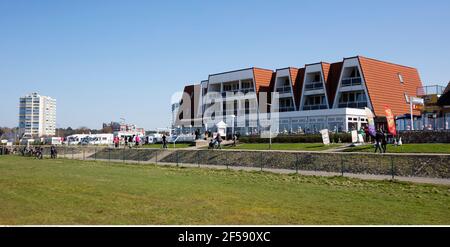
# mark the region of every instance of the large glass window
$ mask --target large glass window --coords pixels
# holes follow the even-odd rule
[[[312,110],[323,109],[327,109],[325,97],[325,95],[321,94],[323,95],[312,95],[306,96],[304,103],[303,110]]]
[[[367,107],[367,99],[364,91],[359,91],[343,92],[340,94],[339,103],[339,108],[362,108]]]
[[[351,86],[361,85],[362,82],[360,74],[358,67],[352,67],[348,68],[345,68],[344,71],[342,82],[342,87]]]

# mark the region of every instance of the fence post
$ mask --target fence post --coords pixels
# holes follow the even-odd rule
[[[344,159],[342,153],[341,156],[341,176],[344,176]]]
[[[83,160],[85,160],[85,148],[83,148]]]
[[[72,159],[74,159],[74,148],[72,148]]]
[[[263,162],[262,158],[263,154],[264,153],[260,152],[260,163],[261,171],[263,171]]]
[[[179,154],[175,149],[176,157],[176,165],[178,168],[179,164]]]
[[[200,167],[200,156],[199,158],[200,154],[200,151],[197,150],[197,164],[199,169]]]
[[[95,146],[94,151],[94,160],[96,160],[96,156],[97,150]]]
[[[391,173],[392,179],[393,181],[395,176],[394,163],[393,156],[391,156]]]
[[[298,153],[295,154],[296,158],[295,164],[296,174],[298,174],[298,169],[299,171],[298,165],[299,161],[298,157]]]
[[[110,163],[111,160],[111,148],[108,148],[108,159]]]
[[[156,161],[156,164],[158,164],[158,151],[160,150],[156,150],[155,154],[156,153],[155,159]]]
[[[122,158],[124,164],[125,162],[125,147],[122,152]]]

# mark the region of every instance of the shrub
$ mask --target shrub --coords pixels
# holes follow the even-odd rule
[[[279,135],[271,140],[274,143],[318,143],[322,142],[322,136],[319,134],[309,134],[305,135]],[[347,143],[351,142],[351,134],[347,133],[338,133],[334,134],[330,133],[330,142],[334,143],[338,143],[339,141]],[[240,137],[239,141],[243,143],[269,143],[270,140],[267,138],[261,138],[258,136],[247,136],[245,137]]]

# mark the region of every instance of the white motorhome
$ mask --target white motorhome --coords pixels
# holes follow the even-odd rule
[[[114,136],[113,134],[92,134],[94,135],[89,135],[89,144],[94,145],[109,145],[113,144],[113,140]]]
[[[66,141],[67,145],[77,145],[81,144],[82,139],[87,137],[89,135],[85,134],[76,134],[68,136],[67,135]]]
[[[53,145],[61,145],[62,143],[62,138],[60,137],[47,137],[49,138],[45,138],[44,142],[46,143],[44,144]]]

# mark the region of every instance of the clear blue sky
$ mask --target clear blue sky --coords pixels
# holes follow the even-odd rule
[[[446,84],[450,79],[450,1],[268,1],[88,1],[0,0],[0,126],[16,126],[18,121],[18,100],[21,96],[34,91],[57,98],[57,121],[59,126],[100,128],[102,123],[122,118],[146,128],[167,127],[170,119],[170,98],[174,92],[182,90],[184,85],[207,79],[208,74],[254,66],[273,69],[322,61],[334,62],[350,56],[361,55],[394,62],[418,68],[424,84]]]

